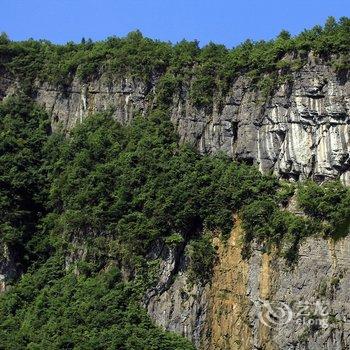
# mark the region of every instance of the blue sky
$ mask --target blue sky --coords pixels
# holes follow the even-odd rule
[[[293,34],[297,34],[305,28],[309,28],[317,24],[323,24],[327,17],[331,15],[337,17],[346,16],[350,17],[350,0],[238,0],[211,0],[142,0],[0,0],[1,9],[0,18],[0,32],[4,31],[14,40],[20,40],[29,38],[46,39],[58,43],[64,43],[68,41],[80,41],[82,37],[100,40],[112,35],[123,36],[134,29],[140,29],[144,35],[152,38],[175,42],[184,38],[189,40],[198,39],[202,45],[210,41],[221,43],[231,47],[249,38],[256,40],[273,38],[283,29],[287,29]]]

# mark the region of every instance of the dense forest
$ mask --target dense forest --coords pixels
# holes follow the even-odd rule
[[[317,26],[294,37],[284,29],[275,40],[255,42],[248,40],[232,49],[212,43],[201,48],[198,41],[182,41],[174,45],[170,43],[144,38],[139,31],[132,32],[125,38],[111,37],[99,42],[82,39],[80,44],[70,42],[65,45],[55,45],[46,40],[29,40],[21,42],[12,42],[5,33],[0,36],[0,71],[3,70],[16,77],[20,77],[23,87],[30,91],[35,80],[49,82],[55,85],[66,86],[76,74],[83,81],[87,81],[104,72],[112,76],[128,74],[142,78],[146,82],[162,76],[159,85],[159,96],[161,101],[168,102],[174,91],[190,80],[194,80],[189,91],[195,105],[199,107],[211,107],[215,91],[225,92],[230,82],[239,75],[246,73],[252,78],[252,83],[268,94],[280,79],[288,79],[291,72],[298,70],[307,62],[307,54],[311,51],[330,62],[338,70],[348,69],[350,65],[349,57],[350,37],[350,19],[344,16],[338,20],[330,16],[324,26]]]
[[[245,232],[244,255],[249,257],[251,241],[260,241],[268,252],[273,245],[291,266],[298,258],[298,245],[306,237],[316,234],[335,239],[348,232],[350,223],[350,190],[337,181],[326,182],[322,186],[313,182],[293,183],[281,181],[269,174],[262,175],[254,166],[235,162],[221,154],[214,156],[201,155],[188,145],[181,145],[169,118],[168,108],[173,90],[185,80],[187,74],[194,74],[193,99],[199,105],[207,105],[213,97],[214,88],[225,89],[225,83],[241,72],[248,72],[259,80],[262,74],[280,69],[298,69],[293,66],[311,50],[326,56],[336,55],[333,63],[340,69],[349,68],[350,20],[342,17],[338,23],[331,17],[323,27],[318,26],[295,37],[284,31],[272,42],[246,42],[230,51],[221,45],[210,44],[200,49],[197,42],[181,42],[175,45],[146,39],[137,31],[124,38],[110,38],[103,42],[84,40],[79,44],[55,45],[45,41],[11,42],[5,34],[0,37],[0,70],[23,78],[23,91],[0,101],[0,248],[16,253],[16,274],[8,282],[10,288],[0,296],[0,349],[143,349],[148,350],[195,349],[189,342],[154,325],[141,305],[142,295],[154,284],[160,261],[149,257],[152,250],[160,244],[170,248],[184,246],[191,278],[198,284],[209,283],[216,253],[211,241],[214,235],[226,240],[232,228],[235,212],[241,218]],[[36,79],[64,85],[76,73],[83,80],[89,79],[102,70],[124,75],[126,71],[150,80],[156,72],[166,72],[161,79],[157,105],[146,118],[137,117],[131,125],[121,126],[113,120],[108,112],[89,116],[68,135],[51,132],[49,115],[31,100],[31,87]],[[303,216],[286,210],[289,198],[296,197]],[[281,60],[288,53],[293,54],[294,61]]]
[[[173,335],[166,334],[154,327],[138,303],[146,288],[151,286],[157,267],[157,260],[149,261],[147,254],[157,242],[161,241],[169,246],[185,244],[193,248],[188,250],[191,275],[201,283],[206,283],[216,256],[210,237],[216,231],[220,231],[224,240],[232,226],[232,211],[240,212],[246,232],[246,248],[249,255],[249,242],[255,239],[279,246],[283,255],[292,263],[297,257],[298,242],[303,238],[314,233],[337,237],[337,232],[346,232],[350,214],[350,191],[337,182],[330,182],[322,186],[311,183],[297,185],[279,182],[272,176],[260,174],[254,167],[233,162],[224,156],[201,156],[187,146],[180,147],[172,126],[164,113],[156,111],[146,119],[138,119],[130,126],[120,126],[107,115],[95,115],[88,118],[72,132],[69,138],[59,134],[50,134],[47,115],[24,96],[7,98],[0,106],[1,128],[1,243],[19,254],[18,266],[24,274],[0,299],[0,320],[1,349],[31,348],[132,349],[191,349],[190,345]],[[86,257],[67,267],[65,257],[75,250],[73,239],[78,237],[87,246]],[[308,213],[308,217],[298,216],[285,210],[283,206],[298,186],[300,207]],[[127,281],[123,280],[120,269],[127,266],[133,278]]]

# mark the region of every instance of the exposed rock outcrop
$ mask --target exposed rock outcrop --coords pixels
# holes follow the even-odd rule
[[[9,281],[16,278],[20,273],[20,271],[16,263],[16,259],[15,254],[16,253],[11,250],[10,250],[6,244],[0,244],[0,293],[6,290]]]
[[[182,142],[188,142],[194,145],[203,153],[213,153],[223,151],[234,158],[257,164],[262,171],[272,171],[279,176],[290,179],[300,180],[312,177],[321,180],[340,176],[346,184],[350,184],[350,75],[348,71],[336,72],[329,63],[316,58],[310,53],[307,63],[299,70],[289,75],[285,81],[277,85],[271,96],[266,97],[263,92],[252,87],[251,79],[244,75],[235,80],[226,96],[220,98],[225,102],[222,109],[215,103],[211,112],[193,107],[185,86],[180,94],[175,94],[171,111],[171,118],[180,136]],[[67,131],[89,114],[110,109],[117,121],[128,124],[136,115],[144,115],[154,107],[154,94],[157,90],[157,76],[148,85],[138,78],[113,78],[103,74],[100,78],[83,84],[75,77],[70,86],[60,89],[51,87],[47,83],[37,84],[35,100],[46,107],[52,118],[52,125],[54,130],[60,126]],[[16,90],[16,83],[3,76],[0,79],[0,97],[8,95]]]
[[[301,244],[299,260],[292,270],[285,261],[272,253],[268,255],[256,246],[250,259],[246,261],[241,260],[240,237],[242,233],[238,224],[225,246],[218,240],[214,242],[218,249],[218,259],[211,283],[204,286],[190,283],[187,278],[186,263],[183,253],[169,250],[162,260],[159,284],[145,296],[145,304],[149,313],[160,326],[187,336],[201,349],[215,350],[234,349],[350,349],[349,271],[350,237],[333,244],[321,238],[309,238]],[[264,172],[273,171],[277,176],[293,180],[302,180],[310,177],[320,180],[339,177],[350,186],[350,72],[337,73],[330,64],[310,55],[307,62],[300,70],[294,72],[283,82],[279,83],[269,96],[253,87],[250,77],[242,75],[233,82],[226,96],[221,96],[222,108],[216,102],[210,111],[193,107],[186,88],[174,95],[170,115],[181,141],[190,143],[198,148],[200,152],[212,154],[221,151],[236,159],[255,164]],[[84,84],[76,78],[64,89],[55,88],[46,83],[37,83],[34,99],[51,114],[53,131],[62,128],[67,132],[89,114],[110,109],[117,121],[127,124],[137,115],[145,115],[154,107],[157,88],[157,76],[148,84],[137,78],[115,78],[102,74],[99,78]],[[261,317],[266,301],[288,306],[293,312],[293,318],[286,323],[275,320],[276,316],[267,314],[268,318],[276,321],[273,325],[263,323]],[[12,259],[5,248],[0,248],[0,291],[5,288],[4,276],[9,277],[14,269]],[[4,74],[0,78],[0,99],[14,93],[21,84]],[[315,318],[315,308],[320,302],[328,307],[321,319],[327,321],[327,328],[308,321]],[[314,310],[305,319],[294,317],[298,312],[294,305],[306,303]]]
[[[199,286],[189,283],[186,270],[182,270],[168,287],[148,300],[147,308],[149,313],[158,324],[169,330],[175,331],[193,340],[199,349],[214,350],[235,349],[243,350],[247,349],[300,350],[314,349],[341,350],[350,348],[350,310],[349,301],[350,273],[349,269],[350,237],[345,238],[336,243],[320,238],[309,238],[302,243],[300,249],[300,256],[295,266],[291,267],[275,253],[268,254],[263,252],[259,245],[255,245],[252,256],[244,262],[241,257],[241,245],[242,231],[238,220],[226,245],[215,237],[214,244],[218,250],[218,258],[211,283],[204,286]],[[162,262],[171,269],[162,269],[170,277],[174,255]]]

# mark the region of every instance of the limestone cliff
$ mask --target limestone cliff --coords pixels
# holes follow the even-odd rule
[[[242,349],[350,349],[350,312],[348,305],[350,280],[349,267],[350,237],[334,243],[320,238],[309,238],[300,245],[300,257],[293,269],[274,253],[266,254],[260,246],[256,245],[249,260],[242,260],[240,238],[243,234],[238,220],[226,245],[218,239],[213,240],[219,254],[212,281],[205,285],[191,284],[187,277],[186,258],[182,251],[168,251],[163,257],[158,285],[146,294],[144,303],[149,313],[157,323],[167,329],[180,333],[193,340],[198,348],[211,350]],[[234,81],[225,96],[217,96],[212,109],[195,108],[186,89],[175,93],[170,111],[171,119],[183,142],[189,142],[203,153],[214,153],[222,151],[234,158],[258,165],[262,172],[273,171],[277,176],[294,180],[302,180],[310,177],[320,180],[339,177],[350,186],[350,71],[337,72],[329,63],[310,54],[305,65],[277,84],[269,96],[253,87],[251,78],[243,74]],[[75,76],[69,86],[58,88],[45,83],[36,83],[33,98],[47,109],[52,119],[52,130],[62,128],[67,132],[89,114],[110,109],[118,122],[129,123],[137,114],[145,116],[155,106],[159,75],[155,75],[149,84],[135,77],[113,77],[102,74],[99,78],[83,83]],[[263,323],[263,317],[276,322],[274,312],[265,315],[262,311],[266,302],[286,304],[293,312],[293,317],[299,313],[292,308],[300,302],[303,307],[307,302],[311,309],[319,306],[319,302],[327,303],[327,313],[321,317],[327,319],[327,328],[306,321],[315,318],[315,310],[303,318],[293,318],[287,322]],[[20,81],[3,73],[0,77],[0,99],[20,89]],[[5,247],[0,249],[0,290],[4,288],[1,276],[11,274],[14,264]]]
[[[349,71],[336,72],[329,61],[324,61],[310,53],[307,61],[302,67],[286,77],[282,74],[282,70],[278,73],[281,79],[269,96],[253,87],[251,79],[246,75],[239,76],[231,85],[227,95],[219,97],[224,103],[219,109],[219,103],[214,103],[213,109],[201,109],[193,107],[186,87],[174,95],[171,110],[171,118],[180,136],[182,142],[188,142],[194,145],[203,153],[212,153],[223,151],[234,158],[257,164],[262,171],[272,171],[278,176],[296,180],[310,177],[320,180],[329,178],[340,177],[346,184],[350,184],[350,82]],[[155,75],[149,84],[137,78],[128,77],[118,78],[103,74],[99,77],[87,83],[81,83],[77,77],[73,79],[71,85],[61,89],[53,87],[45,83],[39,84],[34,88],[36,101],[45,106],[52,117],[52,125],[54,130],[60,126],[68,130],[90,113],[111,109],[114,113],[115,119],[122,123],[129,123],[135,115],[144,115],[155,106],[155,97],[159,76]],[[0,78],[0,98],[16,91],[20,82],[3,74]],[[291,56],[284,59],[291,60]]]
[[[212,281],[204,286],[197,286],[190,283],[186,277],[186,271],[182,270],[168,287],[157,294],[151,294],[147,304],[148,312],[158,324],[167,329],[178,332],[193,340],[199,349],[215,350],[238,349],[274,349],[278,350],[315,349],[343,350],[350,348],[350,315],[348,290],[350,282],[349,263],[350,241],[349,237],[335,243],[319,238],[309,238],[301,244],[299,261],[292,267],[287,265],[285,261],[274,253],[266,254],[259,245],[255,245],[252,256],[246,261],[241,259],[241,245],[242,231],[238,220],[226,245],[216,237],[213,243],[217,248],[218,256]],[[169,255],[162,270],[171,275],[174,256]]]

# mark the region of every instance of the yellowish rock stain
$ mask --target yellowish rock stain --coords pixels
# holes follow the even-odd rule
[[[251,335],[250,328],[248,324],[248,313],[250,302],[246,295],[247,288],[248,268],[247,262],[243,260],[241,254],[243,233],[239,219],[235,218],[235,225],[227,242],[223,242],[220,238],[215,238],[213,243],[217,248],[218,257],[214,272],[211,286],[207,325],[207,333],[205,343],[202,349],[219,350],[240,350],[251,349]]]

